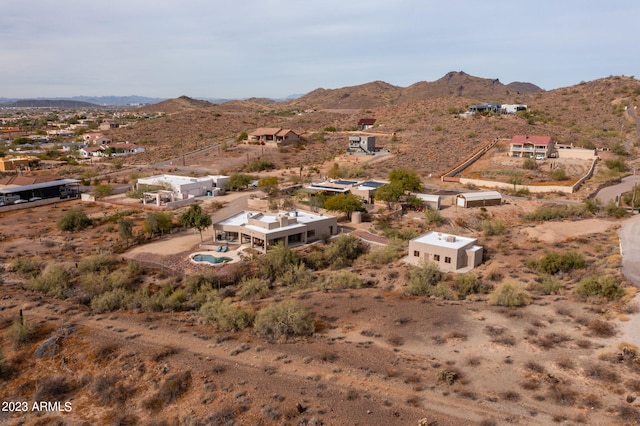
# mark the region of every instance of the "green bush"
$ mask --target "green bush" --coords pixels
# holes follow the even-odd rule
[[[111,312],[117,310],[127,308],[132,298],[132,294],[126,290],[121,288],[117,288],[103,293],[95,297],[91,301],[91,309],[97,313]]]
[[[251,162],[247,165],[246,170],[250,172],[257,172],[266,170],[270,170],[274,168],[274,165],[272,161],[265,159],[256,159]]]
[[[446,283],[441,281],[434,286],[430,287],[429,292],[430,296],[438,297],[447,300],[452,300],[455,298],[455,294],[451,289]]]
[[[581,280],[575,288],[575,293],[583,297],[595,296],[610,300],[618,299],[625,295],[625,289],[611,276],[590,276]]]
[[[540,278],[536,279],[535,283],[531,285],[530,290],[536,293],[544,295],[557,294],[559,293],[562,286],[558,279],[549,275],[545,274]]]
[[[537,169],[538,166],[536,160],[532,158],[528,158],[524,159],[522,164],[522,168],[528,170],[533,170]]]
[[[296,288],[307,288],[313,284],[314,277],[310,270],[309,271],[304,263],[301,262],[290,266],[283,274],[278,277],[276,281],[285,286]]]
[[[111,272],[115,266],[115,260],[112,256],[104,254],[99,254],[82,258],[78,264],[78,272],[82,274],[90,273],[103,272]]]
[[[604,210],[605,214],[610,217],[618,218],[618,219],[629,215],[629,213],[624,207],[616,205],[614,201],[610,201],[605,205]]]
[[[34,276],[25,282],[25,287],[34,290],[43,292],[52,297],[63,297],[65,294],[65,290],[70,288],[71,274],[62,264],[49,264],[41,275]]]
[[[62,231],[79,231],[84,229],[90,226],[92,222],[84,212],[80,209],[76,208],[72,208],[61,217],[57,220],[57,228]]]
[[[429,210],[425,212],[425,217],[426,223],[431,225],[438,226],[442,225],[444,223],[444,219],[441,214],[438,210]]]
[[[621,173],[625,172],[627,170],[627,166],[624,159],[625,158],[619,157],[615,159],[610,159],[605,161],[605,164],[608,169],[616,172]]]
[[[482,227],[484,235],[487,236],[501,235],[507,233],[507,228],[502,220],[496,220],[492,221],[488,220],[484,220],[482,223]]]
[[[341,271],[334,274],[328,275],[323,286],[324,288],[329,289],[352,289],[359,288],[363,286],[363,282],[361,278],[356,274],[350,271]]]
[[[241,330],[251,325],[253,321],[253,315],[249,312],[239,307],[235,307],[229,302],[218,299],[205,303],[200,309],[200,313],[205,316],[208,320],[215,322],[219,329],[226,331],[234,331]]]
[[[506,281],[493,291],[490,298],[490,303],[498,306],[515,307],[519,307],[527,305],[530,301],[530,297],[517,285]]]
[[[36,336],[36,326],[32,323],[24,318],[16,318],[12,323],[8,330],[6,335],[8,339],[15,343],[16,345],[28,343],[32,341]]]
[[[353,261],[365,252],[365,247],[360,239],[349,234],[343,234],[331,240],[331,241],[324,251],[325,257],[327,261],[333,269],[341,269],[352,265]]]
[[[406,243],[400,240],[394,239],[390,239],[386,246],[374,247],[363,257],[365,261],[371,264],[378,265],[387,265],[402,257],[406,254]]]
[[[527,264],[540,272],[552,275],[561,272],[568,272],[574,269],[580,269],[585,267],[585,261],[582,254],[574,250],[563,252],[547,252],[539,261],[532,261]]]
[[[301,263],[300,257],[293,251],[282,243],[278,243],[278,244],[269,249],[265,256],[261,257],[260,267],[260,271],[264,279],[272,282],[282,275],[293,266],[296,266]]]
[[[252,298],[258,298],[258,299],[266,297],[270,291],[269,286],[265,280],[258,278],[246,278],[241,281],[238,292],[237,291],[237,296],[244,300]]]
[[[490,292],[492,288],[490,284],[483,282],[475,273],[468,273],[456,276],[454,283],[454,290],[456,291],[458,298],[463,299],[472,294],[486,294]]]
[[[44,262],[40,258],[36,257],[20,257],[13,260],[11,263],[10,269],[15,272],[25,277],[34,277],[40,274],[44,266]]]
[[[410,272],[410,279],[408,287],[409,293],[413,295],[427,295],[431,294],[432,287],[436,286],[442,280],[442,274],[439,269],[438,265],[433,262],[425,262],[425,263],[417,267],[412,268]]]
[[[260,310],[256,316],[254,325],[256,333],[263,337],[275,339],[300,336],[307,336],[315,333],[315,325],[308,309],[297,301],[293,300],[286,300],[273,305],[268,306]]]
[[[565,169],[562,168],[558,168],[551,171],[551,176],[553,180],[558,181],[567,180],[568,178]]]

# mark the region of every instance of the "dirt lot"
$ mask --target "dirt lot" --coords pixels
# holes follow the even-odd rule
[[[312,310],[317,329],[315,336],[300,341],[270,342],[250,332],[221,333],[194,312],[118,312],[100,315],[73,300],[61,300],[21,289],[20,280],[12,274],[5,274],[0,314],[5,329],[21,308],[27,318],[41,325],[38,339],[27,347],[3,344],[5,359],[21,373],[1,387],[2,400],[33,400],[38,394],[38,381],[46,377],[65,377],[67,386],[58,398],[73,403],[72,413],[0,413],[0,423],[30,424],[57,419],[75,424],[85,421],[93,424],[130,423],[157,424],[161,421],[184,424],[207,420],[214,425],[235,419],[238,424],[416,424],[424,417],[431,424],[549,424],[555,422],[594,424],[635,424],[637,403],[629,403],[640,389],[640,374],[617,360],[619,337],[601,337],[588,325],[598,318],[621,325],[630,315],[615,314],[611,307],[578,301],[569,291],[549,296],[536,296],[527,308],[511,309],[489,305],[485,294],[458,301],[407,295],[407,265],[399,261],[389,265],[356,265],[351,270],[375,283],[373,288],[327,292],[303,290],[275,297],[298,299]],[[479,270],[484,277],[495,275],[527,285],[536,277],[522,265],[527,259],[555,249],[577,249],[592,257],[617,255],[616,221],[602,220],[522,226],[513,218],[536,205],[534,201],[517,201],[504,206],[487,208],[488,218],[503,218],[511,228],[507,236],[483,237],[480,242],[490,250],[490,258]],[[5,269],[15,258],[35,255],[72,263],[117,241],[117,231],[105,224],[75,236],[61,233],[51,224],[77,201],[50,208],[38,208],[2,215],[2,250]],[[198,234],[179,234],[130,251],[130,257],[144,256],[179,267],[199,243]],[[189,370],[188,390],[156,411],[149,402],[170,380],[177,380]],[[458,217],[470,224],[481,211],[450,208],[441,211],[448,220],[441,229],[466,232],[455,224]],[[60,336],[58,352],[52,357],[33,358],[33,350],[49,336]],[[124,207],[97,203],[80,205],[95,218],[111,215]],[[404,219],[407,226],[423,227],[421,214],[411,213]],[[121,387],[110,386],[116,396],[109,398],[103,389],[116,376]],[[444,370],[455,377],[450,385],[440,379]],[[29,227],[41,220],[48,225]],[[360,227],[376,232],[369,223]],[[267,298],[254,307],[272,302]]]
[[[535,160],[535,168],[526,170],[523,166],[525,159],[508,156],[509,146],[509,141],[503,140],[497,144],[477,161],[463,172],[464,177],[507,182],[514,172],[518,172],[522,178],[522,184],[553,183],[565,185],[570,185],[586,174],[592,162],[586,160],[558,158],[548,158],[544,160]],[[564,169],[567,180],[559,181],[554,180],[550,173],[556,169]]]

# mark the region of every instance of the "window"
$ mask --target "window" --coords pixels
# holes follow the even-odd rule
[[[420,252],[418,250],[414,250],[413,255],[414,257],[418,257],[420,256]]]
[[[315,231],[313,228],[312,230],[308,230],[307,233],[307,238],[310,238],[315,236]]]
[[[445,257],[445,263],[451,263],[451,258],[449,257]]]
[[[440,255],[436,254],[434,254],[434,258],[433,256],[434,261],[440,261]]]

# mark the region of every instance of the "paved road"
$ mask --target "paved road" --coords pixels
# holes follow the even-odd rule
[[[640,176],[635,175],[631,175],[623,178],[621,183],[619,184],[602,188],[597,194],[596,197],[598,199],[604,204],[606,204],[610,201],[615,201],[616,196],[625,192],[631,191],[636,184],[640,184]]]

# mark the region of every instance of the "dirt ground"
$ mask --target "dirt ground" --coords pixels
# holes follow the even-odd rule
[[[110,314],[94,314],[87,306],[22,290],[19,282],[10,276],[4,278],[0,314],[4,327],[23,310],[26,316],[42,325],[43,335],[25,353],[32,353],[47,336],[63,335],[56,357],[21,360],[19,364],[27,374],[19,383],[0,387],[3,400],[33,397],[37,385],[26,377],[64,376],[83,391],[63,394],[74,404],[72,413],[0,413],[0,423],[30,424],[57,419],[75,424],[85,421],[94,424],[127,423],[157,424],[161,421],[183,424],[209,418],[211,424],[224,424],[221,419],[234,419],[240,424],[354,424],[416,425],[421,418],[438,425],[523,423],[634,424],[634,404],[625,401],[635,398],[638,373],[619,363],[612,363],[621,334],[612,338],[598,337],[587,324],[604,315],[596,305],[575,300],[570,294],[534,297],[532,304],[519,310],[490,306],[486,295],[451,301],[407,295],[407,266],[400,260],[392,264],[369,267],[354,266],[353,271],[375,283],[373,288],[328,292],[302,290],[290,295],[310,307],[318,327],[315,336],[301,341],[271,342],[248,332],[222,333],[192,312],[153,313],[120,311]],[[537,225],[515,225],[515,216],[534,207],[536,201],[521,200],[499,207],[488,207],[486,214],[513,224],[508,243],[497,237],[482,238],[481,243],[491,248],[491,258],[478,270],[485,278],[495,271],[526,286],[533,276],[519,271],[525,258],[561,247],[590,251],[596,242],[604,253],[616,254],[615,221],[598,219]],[[45,220],[52,221],[79,201],[52,208],[38,208],[2,215],[2,250],[5,269],[15,257],[34,255],[71,262],[117,239],[117,231],[99,227],[79,240],[60,234],[53,225],[37,229],[24,225]],[[197,233],[178,234],[132,249],[124,256],[184,265],[188,255],[197,249],[200,238]],[[160,412],[145,408],[145,404],[172,374],[191,371],[190,391]],[[118,375],[127,399],[102,403],[98,383],[109,373]],[[458,217],[470,222],[479,210],[449,208],[442,211],[449,224],[443,230],[462,230],[454,224]],[[97,218],[123,208],[119,205],[92,203],[81,206]],[[25,349],[3,344],[5,358],[13,362]],[[445,370],[456,374],[452,385],[439,379]],[[420,226],[421,216],[413,212],[403,220]],[[608,319],[622,326],[630,315],[622,315]],[[359,228],[376,232],[368,223]],[[531,245],[526,253],[520,248]]]

